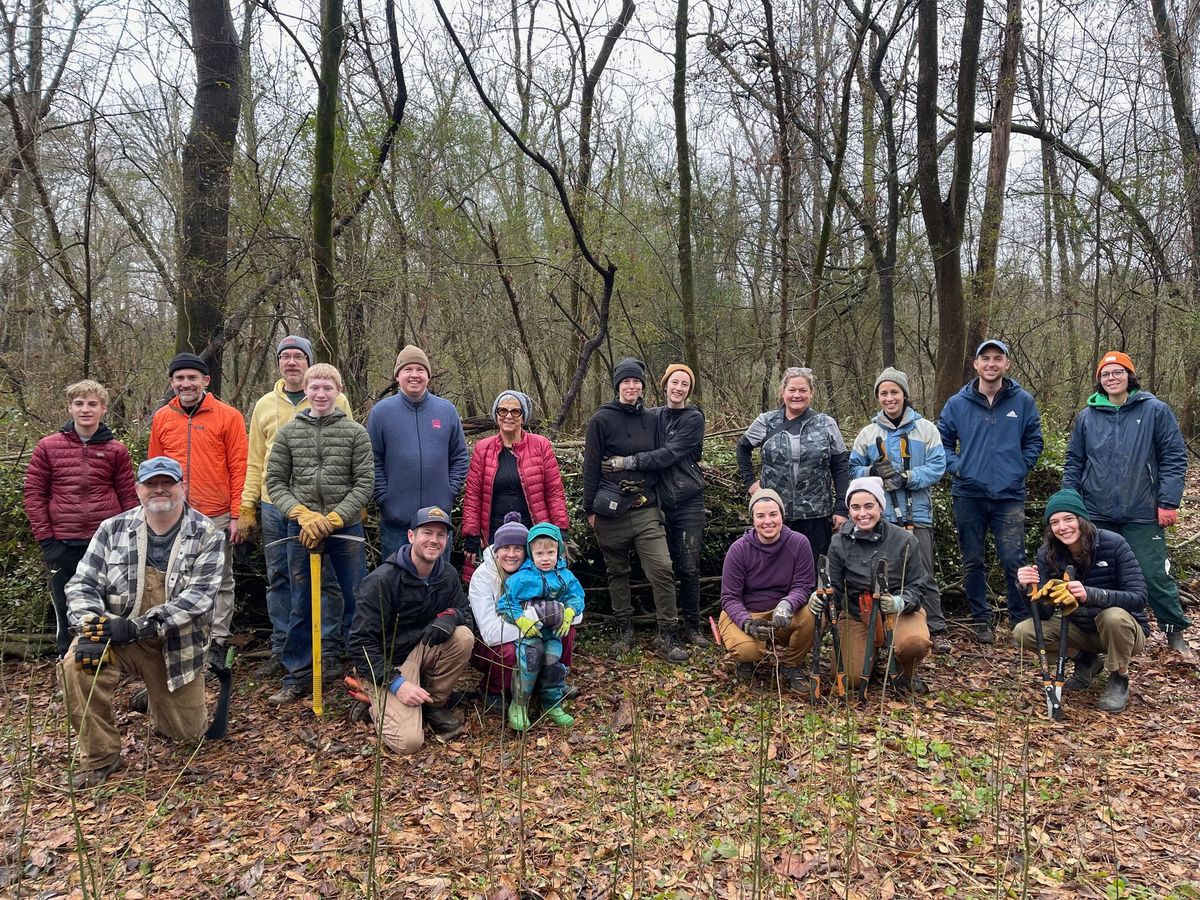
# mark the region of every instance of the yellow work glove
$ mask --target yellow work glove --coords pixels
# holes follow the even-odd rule
[[[561,638],[565,637],[568,632],[575,617],[575,611],[569,607],[565,607],[564,610],[562,624],[555,631],[556,637]]]
[[[317,518],[321,517],[321,514],[314,512],[302,504],[298,504],[294,506],[289,514],[289,518],[298,522],[302,527]]]
[[[331,512],[325,517],[332,527],[330,532],[342,529],[346,525],[340,515],[335,512]]]
[[[246,533],[252,531],[257,527],[257,504],[242,504],[239,510],[239,532]]]
[[[299,540],[302,545],[310,550],[315,550],[321,545],[323,538],[313,527],[310,522],[310,525],[302,527],[299,534]]]
[[[515,620],[515,624],[523,637],[530,638],[536,637],[540,634],[537,622],[525,615],[522,615]]]
[[[1079,604],[1067,586],[1067,582],[1061,579],[1050,579],[1033,595],[1033,599],[1047,603],[1057,607],[1063,617],[1067,617],[1078,609]]]

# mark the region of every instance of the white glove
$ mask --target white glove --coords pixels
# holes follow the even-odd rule
[[[808,607],[815,618],[819,618],[823,613],[826,607],[827,599],[824,593],[815,590],[810,596],[808,602]]]
[[[791,623],[792,613],[791,603],[786,599],[782,599],[774,610],[771,621],[773,626],[777,629],[781,629],[789,627]]]
[[[883,594],[880,600],[880,608],[885,615],[898,615],[904,612],[906,605],[906,600],[902,594]]]

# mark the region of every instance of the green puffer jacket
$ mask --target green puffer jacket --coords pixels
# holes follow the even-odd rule
[[[288,519],[296,505],[302,504],[313,511],[325,514],[336,511],[346,525],[354,524],[372,496],[375,480],[373,450],[366,428],[336,410],[319,419],[305,409],[278,431],[267,466],[266,480],[268,494],[283,516]]]

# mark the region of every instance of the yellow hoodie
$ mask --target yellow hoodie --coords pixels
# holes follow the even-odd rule
[[[249,448],[241,506],[252,506],[260,502],[271,502],[266,490],[265,471],[276,436],[281,428],[293,419],[298,412],[309,408],[309,402],[306,397],[297,405],[293,405],[284,390],[284,381],[281,377],[276,383],[272,392],[264,395],[255,403],[249,426]],[[334,406],[353,419],[348,400],[343,393],[339,393]]]

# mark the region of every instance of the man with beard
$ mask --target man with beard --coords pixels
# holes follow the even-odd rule
[[[182,468],[175,460],[159,455],[139,465],[136,489],[141,506],[101,522],[67,588],[68,621],[76,636],[59,668],[71,725],[78,736],[79,757],[73,782],[76,789],[100,784],[120,765],[121,740],[112,709],[112,697],[123,673],[141,678],[147,687],[149,718],[156,731],[175,741],[197,741],[203,735],[207,719],[203,679],[215,600],[221,584],[225,554],[224,532],[186,502]]]

